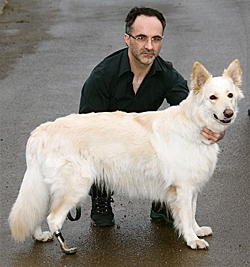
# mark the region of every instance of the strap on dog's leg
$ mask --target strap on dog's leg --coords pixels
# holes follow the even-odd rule
[[[63,237],[60,230],[58,230],[54,233],[58,240],[60,244],[61,250],[66,254],[71,255],[76,253],[77,252],[77,248],[76,247],[72,248],[69,248],[67,247]]]
[[[70,221],[76,221],[80,219],[81,215],[81,207],[79,206],[77,207],[76,208],[76,214],[75,218],[73,218],[70,212],[68,212],[67,217]]]

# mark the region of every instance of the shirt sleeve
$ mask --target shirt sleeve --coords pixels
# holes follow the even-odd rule
[[[166,93],[165,97],[167,101],[171,106],[173,105],[177,105],[188,96],[189,92],[189,87],[188,89],[187,81],[183,78],[181,74],[172,67],[170,76],[171,74],[170,83],[168,89]]]
[[[85,113],[94,112],[98,112],[107,111],[109,106],[109,88],[107,84],[107,76],[106,78],[104,72],[97,68],[92,71],[92,72],[89,77],[84,84],[82,89],[80,101],[79,112],[80,114]]]

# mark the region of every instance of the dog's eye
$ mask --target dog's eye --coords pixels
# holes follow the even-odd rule
[[[229,98],[233,98],[233,94],[231,93],[229,93],[228,96]]]
[[[218,98],[214,95],[211,95],[210,98],[212,100],[216,100]]]

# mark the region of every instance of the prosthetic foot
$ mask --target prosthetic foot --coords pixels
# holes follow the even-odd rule
[[[70,248],[67,247],[63,237],[60,231],[61,230],[59,230],[55,232],[55,236],[56,236],[60,244],[61,249],[64,253],[68,255],[72,255],[76,253],[77,252],[77,248],[76,247]]]

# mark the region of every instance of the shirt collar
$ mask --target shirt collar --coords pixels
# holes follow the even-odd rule
[[[123,52],[122,51],[121,62],[119,72],[119,77],[126,72],[131,72],[130,64],[128,54],[128,48],[125,48]]]

